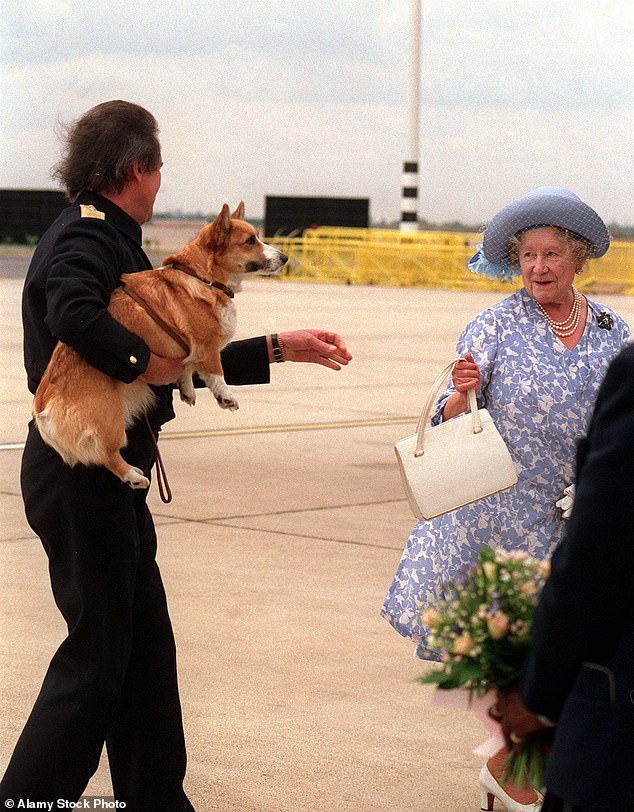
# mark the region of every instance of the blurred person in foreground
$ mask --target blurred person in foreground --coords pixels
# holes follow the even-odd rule
[[[483,244],[469,264],[473,271],[493,279],[511,279],[521,274],[523,288],[479,314],[465,328],[457,343],[457,361],[447,391],[438,399],[433,425],[467,411],[467,390],[476,389],[479,407],[486,407],[510,451],[520,479],[515,487],[432,520],[416,522],[381,611],[399,633],[415,641],[417,657],[437,661],[438,653],[425,645],[430,631],[421,622],[422,611],[443,595],[443,585],[457,576],[462,568],[475,564],[482,546],[524,551],[537,558],[548,558],[564,533],[565,522],[558,502],[568,498],[574,484],[574,459],[577,440],[585,434],[600,383],[609,364],[631,335],[625,321],[610,309],[580,294],[573,285],[589,258],[603,256],[609,248],[609,232],[598,214],[569,190],[544,186],[508,204],[495,215],[484,232]],[[540,798],[536,792],[498,783],[500,768],[507,752],[502,750],[481,769],[480,784],[507,805],[509,812],[539,809]]]
[[[40,692],[0,785],[0,798],[76,802],[98,765],[105,742],[115,798],[124,800],[132,812],[190,812],[194,809],[183,789],[186,755],[177,679],[175,645],[162,580],[155,560],[157,540],[145,490],[133,490],[103,467],[68,466],[41,438],[31,421],[22,461],[21,482],[27,520],[40,538],[48,557],[52,591],[69,632],[53,657]],[[70,345],[101,371],[128,384],[139,377],[154,388],[157,402],[148,415],[154,436],[174,415],[172,402],[173,384],[182,372],[182,361],[155,356],[143,341],[114,320],[106,308],[121,275],[152,268],[142,248],[141,225],[150,219],[161,180],[162,161],[156,120],[146,109],[125,101],[108,101],[89,110],[68,129],[63,156],[55,171],[71,203],[44,234],[32,258],[23,293],[24,354],[29,390],[34,393],[58,339]],[[274,361],[310,361],[338,370],[352,358],[338,334],[321,330],[300,330],[280,334],[278,344],[269,335],[232,343],[221,353],[226,381],[235,385],[270,382],[269,365]],[[148,477],[155,461],[154,438],[141,418],[128,431],[124,456]]]
[[[577,460],[577,495],[565,537],[553,555],[551,570],[534,617],[532,649],[524,665],[520,685],[499,694],[497,708],[508,745],[520,748],[524,738],[557,724],[545,778],[547,791],[542,812],[628,812],[634,809],[634,601],[632,583],[634,572],[634,346],[624,349],[611,364],[599,393],[587,437],[580,442]]]

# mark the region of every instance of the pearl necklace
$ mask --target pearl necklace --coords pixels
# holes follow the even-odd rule
[[[572,307],[569,316],[562,321],[556,321],[551,318],[539,302],[536,303],[552,332],[559,337],[567,337],[571,335],[576,331],[580,321],[582,296],[577,290],[573,288],[574,298]]]

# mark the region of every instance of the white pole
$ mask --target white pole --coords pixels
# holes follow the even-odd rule
[[[401,213],[400,230],[405,231],[418,231],[418,169],[419,147],[420,107],[421,43],[421,34],[422,0],[411,0],[410,49],[410,55],[408,95],[409,109],[409,127],[406,157],[403,163],[403,168],[401,198]]]

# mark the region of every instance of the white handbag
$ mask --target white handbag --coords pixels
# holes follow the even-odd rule
[[[452,361],[445,368],[433,384],[421,414],[416,433],[396,443],[395,450],[403,483],[411,510],[418,519],[431,519],[511,487],[519,480],[509,452],[487,409],[478,409],[474,389],[468,390],[469,411],[434,427],[428,425],[439,391],[456,362]]]

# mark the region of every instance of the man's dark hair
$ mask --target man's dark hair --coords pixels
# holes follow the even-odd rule
[[[158,136],[158,125],[154,116],[142,107],[126,101],[112,100],[95,106],[70,125],[64,128],[62,139],[65,145],[65,151],[61,159],[52,169],[52,177],[60,181],[70,202],[74,201],[82,191],[89,189],[95,192],[121,191],[128,180],[131,167],[137,162],[144,171],[155,171],[161,167],[161,151]]]

